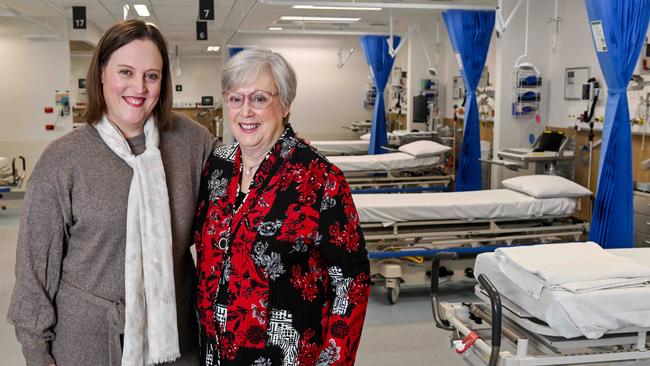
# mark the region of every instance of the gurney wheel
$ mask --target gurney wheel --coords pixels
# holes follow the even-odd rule
[[[397,301],[399,297],[400,291],[400,287],[399,283],[394,287],[386,287],[386,292],[387,300],[389,304],[394,305]]]

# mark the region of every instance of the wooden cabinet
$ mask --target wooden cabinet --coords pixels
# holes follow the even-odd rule
[[[634,191],[634,238],[636,247],[650,247],[650,194],[638,191]]]

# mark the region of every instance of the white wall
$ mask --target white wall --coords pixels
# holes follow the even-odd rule
[[[549,69],[549,54],[551,49],[553,24],[547,22],[547,18],[553,16],[553,1],[530,1],[530,8],[528,50],[528,56],[520,61],[531,63],[537,67],[541,73],[543,82],[541,101],[541,105],[536,117],[512,117],[513,82],[515,61],[524,53],[526,2],[520,7],[505,31],[497,40],[495,73],[496,101],[494,132],[494,151],[511,147],[530,147],[529,134],[539,135],[548,121],[548,110],[556,107],[549,103],[549,91],[552,84],[557,83],[557,76],[552,74]],[[499,187],[501,181],[508,172],[503,168],[498,166],[493,166],[492,175],[492,187]],[[504,5],[504,18],[508,16],[514,7],[516,0],[505,0]]]
[[[371,118],[372,110],[364,110],[363,103],[369,82],[369,74],[362,48],[359,46],[342,69],[337,68],[337,52],[341,44],[345,52],[357,45],[358,37],[354,36],[339,37],[325,36],[285,36],[245,35],[239,34],[232,43],[241,46],[257,46],[270,48],[286,57],[296,71],[298,80],[297,96],[291,108],[291,123],[298,132],[313,140],[330,139],[354,139],[357,135],[342,127],[348,125],[352,122]]]
[[[188,105],[194,106],[194,103],[201,103],[201,96],[214,96],[215,105],[221,105],[221,86],[220,82],[221,60],[219,57],[209,56],[197,56],[193,57],[189,56],[184,57],[180,56],[181,76],[176,75],[175,70],[172,68],[172,87],[175,91],[175,84],[182,84],[182,92],[174,92],[174,106]]]
[[[50,19],[50,24],[62,30],[60,39],[30,40],[22,37],[22,33],[35,33],[34,26],[26,26],[23,21],[17,19],[3,18],[4,25],[11,26],[9,22],[15,22],[12,33],[0,32],[0,71],[0,106],[3,115],[0,119],[0,156],[14,157],[20,155],[25,156],[28,161],[28,174],[47,144],[71,129],[72,116],[58,117],[54,114],[44,114],[44,107],[55,107],[55,90],[65,91],[70,89],[70,57],[68,41],[62,20]],[[45,124],[56,122],[60,128],[54,131],[45,131]]]
[[[591,76],[596,78],[601,86],[600,100],[593,117],[603,117],[605,112],[606,92],[607,88],[597,58],[584,1],[580,0],[566,0],[559,2],[558,8],[559,14],[564,20],[560,25],[557,49],[556,53],[549,52],[549,73],[554,79],[551,85],[551,107],[549,111],[549,124],[558,127],[573,127],[575,123],[575,116],[583,112],[587,107],[587,101],[578,101],[564,100],[564,79],[565,69],[571,67],[589,67]],[[630,112],[632,119],[639,102],[639,96],[645,96],[650,89],[646,87],[643,91],[628,91],[628,100]],[[643,129],[639,126],[633,126],[633,132],[639,132]],[[597,122],[595,127],[600,130],[603,124]],[[648,73],[642,71],[641,75],[648,79]],[[635,70],[636,74],[640,70]]]
[[[417,24],[421,33],[414,32],[408,40],[408,48],[407,52],[408,56],[408,70],[409,86],[407,98],[409,102],[412,102],[414,96],[420,92],[420,79],[432,79],[427,70],[429,66],[435,66],[439,80],[446,79],[446,70],[445,57],[439,53],[444,52],[443,42],[449,42],[444,23],[440,13],[430,13],[423,16],[410,18],[410,24]],[[410,124],[412,123],[412,109],[409,108],[407,117],[408,129],[412,128]],[[443,115],[446,105],[445,101],[441,101],[441,115]],[[423,42],[432,64],[428,65],[427,56],[423,47]],[[438,38],[436,41],[436,27],[439,31]],[[438,53],[438,60],[436,60],[436,53]],[[444,96],[445,90],[442,90]]]

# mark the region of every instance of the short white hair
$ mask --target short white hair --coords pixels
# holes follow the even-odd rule
[[[268,49],[253,48],[243,50],[228,60],[221,73],[221,78],[222,90],[225,92],[233,90],[240,86],[248,84],[255,80],[262,72],[269,71],[276,85],[281,102],[284,108],[289,109],[296,95],[297,84],[297,80],[295,72],[293,68],[283,56]],[[288,115],[283,122],[287,123]]]

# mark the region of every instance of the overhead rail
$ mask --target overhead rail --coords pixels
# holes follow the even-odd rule
[[[495,6],[473,5],[447,4],[437,3],[433,4],[421,3],[399,3],[377,2],[361,2],[327,1],[306,1],[284,0],[257,0],[261,4],[282,6],[303,5],[337,7],[361,6],[368,7],[379,7],[387,9],[400,9],[423,10],[447,10],[451,9],[468,10],[495,10]]]

